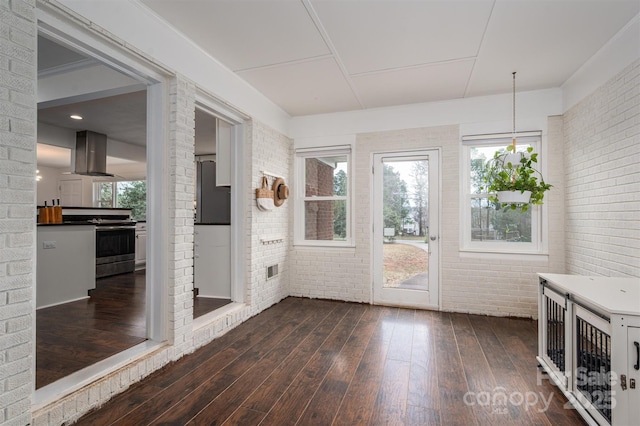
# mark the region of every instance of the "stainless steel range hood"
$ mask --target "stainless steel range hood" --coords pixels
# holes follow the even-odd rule
[[[107,136],[103,134],[85,130],[86,131],[77,131],[76,136],[75,165],[75,174],[94,176],[114,176],[106,172],[107,142]]]

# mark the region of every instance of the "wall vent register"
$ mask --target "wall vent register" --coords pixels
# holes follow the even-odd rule
[[[278,275],[278,264],[276,264],[267,267],[267,279],[273,278],[274,276]]]

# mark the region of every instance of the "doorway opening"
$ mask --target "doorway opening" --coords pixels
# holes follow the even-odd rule
[[[385,153],[374,154],[373,210],[374,216],[373,239],[374,270],[373,289],[374,303],[413,307],[434,308],[439,306],[438,258],[439,166],[439,154],[437,150]]]
[[[147,179],[147,157],[161,152],[164,141],[164,107],[160,101],[165,91],[164,76],[151,67],[129,60],[117,60],[100,52],[112,50],[108,42],[87,33],[83,42],[70,38],[67,24],[61,23],[62,28],[54,28],[47,24],[48,13],[43,9],[43,21],[39,22],[38,45],[38,166],[42,176],[38,186],[38,205],[50,198],[60,199],[64,223],[58,227],[57,241],[48,248],[60,248],[70,229],[87,229],[82,238],[86,244],[81,261],[77,258],[66,259],[72,266],[62,271],[62,278],[52,281],[55,285],[66,286],[66,278],[82,268],[92,274],[80,278],[86,288],[82,294],[65,299],[39,303],[44,261],[39,252],[36,262],[36,344],[34,350],[36,362],[34,405],[38,405],[62,395],[87,380],[138,354],[149,350],[164,339],[165,329],[161,319],[165,314],[163,305],[148,302],[162,297],[163,280],[145,271],[144,264],[158,265],[158,260],[135,257],[136,267],[122,273],[98,274],[96,261],[98,224],[79,223],[79,216],[93,215],[94,220],[104,221],[101,231],[111,230],[103,213],[122,213],[132,233],[127,233],[127,251],[134,245],[133,223],[147,223],[161,229],[155,214],[139,211],[147,202],[162,199],[162,184],[155,178]],[[75,174],[76,133],[84,130],[106,135],[106,172],[111,175]],[[101,192],[109,184],[118,189],[119,200],[112,192],[112,202],[135,202],[135,206],[105,205],[106,199]],[[148,245],[135,244],[137,256],[151,244],[162,245],[162,239],[155,239],[151,231]],[[63,160],[47,157],[46,152],[63,153]],[[66,250],[51,250],[65,261]],[[157,146],[148,147],[147,140],[152,140]],[[120,211],[125,208],[137,216]]]
[[[242,248],[240,232],[244,209],[239,188],[241,188],[243,165],[238,159],[242,158],[243,139],[243,118],[220,106],[205,93],[199,92],[196,99],[195,121],[194,177],[195,181],[194,206],[194,259],[193,263],[194,291],[193,319],[200,319],[196,327],[212,317],[206,314],[222,312],[220,308],[231,307],[235,303],[243,303],[242,272],[238,265]]]

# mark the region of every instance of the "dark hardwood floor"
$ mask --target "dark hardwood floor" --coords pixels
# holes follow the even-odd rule
[[[287,298],[195,352],[153,374],[78,421],[82,425],[218,425],[285,425],[290,424],[311,425],[584,425],[575,410],[563,408],[567,399],[545,378],[540,379],[535,358],[537,341],[535,321],[373,306],[333,301]]]
[[[97,279],[96,288],[90,292],[90,298],[38,310],[36,314],[36,388],[40,388],[68,375],[138,344],[146,340],[145,295],[145,270]],[[213,299],[197,297],[194,301],[194,317],[201,316],[230,302],[230,300]]]
[[[228,299],[209,298],[205,297],[198,296],[194,298],[194,307],[193,305],[194,312],[193,317],[197,318],[208,313],[213,311],[232,302]]]

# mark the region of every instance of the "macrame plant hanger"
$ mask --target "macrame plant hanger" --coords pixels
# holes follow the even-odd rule
[[[516,72],[512,72],[513,78],[513,117],[512,138],[513,152],[515,155],[516,151],[516,97],[516,88],[515,84],[516,76]]]
[[[513,117],[512,136],[512,140],[513,154],[515,155],[517,151],[516,150],[516,93],[516,89],[515,85],[516,75],[515,71],[512,73],[513,77]],[[516,177],[515,172],[512,177],[512,181],[515,185]]]

